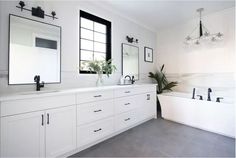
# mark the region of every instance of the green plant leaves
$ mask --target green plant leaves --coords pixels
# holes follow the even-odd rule
[[[172,88],[176,86],[177,86],[177,82],[171,82],[167,84],[163,89],[164,90],[168,90],[172,91],[171,87]]]
[[[109,78],[109,76],[111,73],[116,71],[116,66],[114,65],[112,65],[112,59],[107,60],[109,61],[96,61],[98,60],[92,61],[88,61],[88,65],[89,71],[94,72],[96,72],[97,74],[101,73],[99,74],[105,73]]]
[[[163,64],[160,71],[162,72],[164,68],[164,64]]]
[[[147,77],[149,77],[156,81],[158,85],[157,86],[157,94],[161,94],[164,90],[170,90],[171,92],[171,88],[175,87],[176,85],[177,87],[178,82],[171,82],[169,83],[166,77],[166,76],[163,71],[164,69],[164,63],[160,69],[161,70],[154,73],[153,72],[149,72],[149,76]]]

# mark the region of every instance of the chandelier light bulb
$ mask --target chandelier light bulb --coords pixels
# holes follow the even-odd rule
[[[210,33],[206,32],[205,31],[204,36],[208,37],[210,35],[208,34]]]
[[[201,44],[200,43],[198,39],[195,43],[197,45]]]
[[[214,37],[212,37],[211,41],[214,42],[216,41],[216,38]]]
[[[219,34],[218,32],[216,36],[219,38],[220,38],[224,35],[223,34],[219,32]]]
[[[187,41],[191,40],[191,38],[192,37],[188,36],[186,38]]]

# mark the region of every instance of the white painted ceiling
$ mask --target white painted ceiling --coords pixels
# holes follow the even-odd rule
[[[204,8],[203,16],[210,13],[219,11],[228,8],[235,7],[235,0],[100,0],[99,3],[100,6],[105,8],[122,16],[124,16],[150,29],[155,31],[162,28],[170,26],[195,18],[199,16],[196,12],[196,9],[200,8]]]

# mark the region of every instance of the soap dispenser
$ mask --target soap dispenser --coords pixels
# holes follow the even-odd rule
[[[124,79],[122,74],[120,78],[120,83],[121,85],[124,84]]]

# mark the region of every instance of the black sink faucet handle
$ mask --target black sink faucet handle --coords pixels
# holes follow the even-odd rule
[[[43,89],[45,82],[43,80],[40,84],[40,88],[41,86]]]
[[[133,76],[132,76],[131,82],[133,85],[135,81],[135,77]]]

